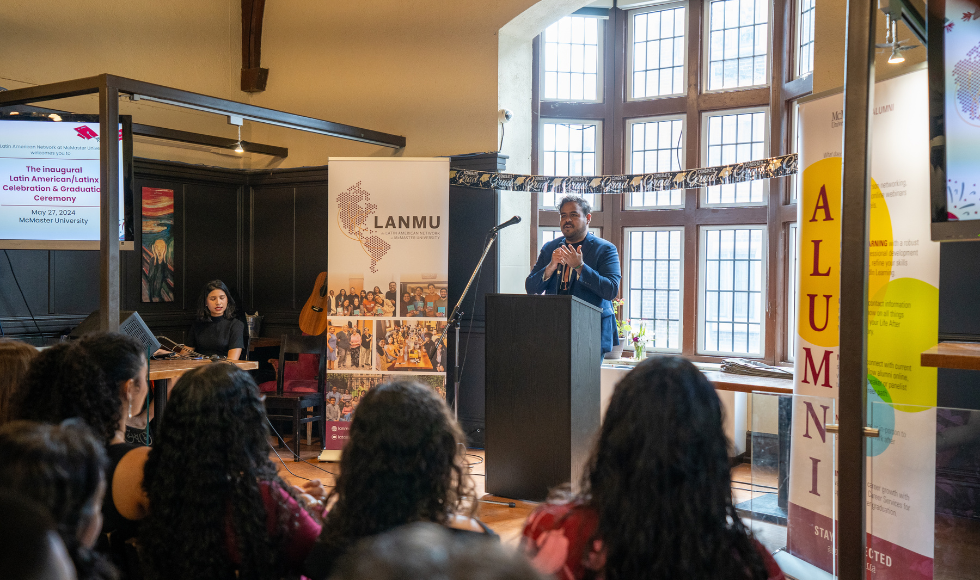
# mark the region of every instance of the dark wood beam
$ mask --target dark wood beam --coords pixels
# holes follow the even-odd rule
[[[229,149],[234,149],[238,141],[233,139],[154,126],[133,123],[133,135],[172,141]],[[250,142],[242,140],[241,145],[245,151],[283,158],[288,157],[288,148]]]
[[[262,27],[264,14],[265,0],[242,0],[242,53],[241,90],[250,93],[265,91],[268,78],[269,70],[261,67],[261,53]]]

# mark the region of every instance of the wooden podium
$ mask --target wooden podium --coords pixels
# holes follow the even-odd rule
[[[575,489],[600,424],[600,369],[601,361],[600,328],[601,310],[573,296],[494,294],[486,298],[486,489],[488,493],[507,498],[538,501],[545,499],[550,489],[570,481]]]

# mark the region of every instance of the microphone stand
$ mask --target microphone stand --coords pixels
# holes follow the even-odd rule
[[[475,278],[480,271],[484,261],[499,233],[499,229],[494,228],[488,236],[489,240],[486,244],[481,257],[451,314],[447,320],[447,324],[439,338],[440,342],[444,341],[451,325],[455,329],[454,368],[454,398],[453,405],[454,417],[458,420],[458,412],[460,377],[459,353],[460,323],[463,313],[460,308]]]

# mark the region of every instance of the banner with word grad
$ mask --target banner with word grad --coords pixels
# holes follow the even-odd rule
[[[930,240],[930,185],[927,72],[923,69],[875,84],[873,105],[868,292],[868,425],[879,428],[880,437],[867,439],[867,577],[877,579],[924,579],[933,577],[935,496],[936,370],[920,366],[920,353],[938,342],[939,244]],[[835,446],[829,444],[825,425],[838,422],[832,405],[813,405],[807,397],[838,398],[841,174],[842,167],[843,97],[838,94],[800,104],[800,157],[798,327],[795,367],[795,400],[793,410],[787,551],[829,572],[834,562]]]
[[[363,394],[377,385],[403,376],[429,385],[445,399],[446,343],[440,340],[448,314],[448,260],[449,160],[424,158],[330,158],[329,165],[328,265],[326,292],[329,297],[328,341],[337,345],[328,369],[326,449],[339,450],[346,443],[350,421]]]

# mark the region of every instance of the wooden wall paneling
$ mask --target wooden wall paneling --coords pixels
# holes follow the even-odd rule
[[[51,289],[52,301],[50,314],[69,314],[84,317],[99,308],[99,254],[97,250],[79,251],[55,250],[50,252],[51,268],[51,275],[49,283]],[[121,252],[121,258],[127,258],[130,252]]]
[[[231,289],[233,294],[242,295],[243,281],[240,277],[240,266],[238,214],[239,192],[238,187],[189,184],[183,187],[183,209],[180,217],[184,224],[182,231],[184,240],[180,266],[184,273],[183,288],[185,309],[194,311],[201,287],[207,282],[219,278]]]
[[[249,307],[251,312],[258,310],[262,315],[274,311],[296,311],[293,264],[295,259],[294,249],[295,207],[295,187],[253,187],[251,194],[251,258],[250,262],[251,296]]]
[[[320,272],[328,271],[327,238],[328,218],[330,200],[326,183],[315,186],[295,187],[295,256],[293,269],[294,273],[294,311],[302,308],[313,289],[316,278]]]

